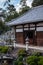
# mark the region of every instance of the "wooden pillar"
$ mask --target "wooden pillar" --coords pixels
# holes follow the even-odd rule
[[[16,42],[16,26],[14,26],[14,39]]]
[[[28,24],[28,29],[30,32],[30,24]]]
[[[37,45],[37,38],[36,27],[36,23],[35,25],[35,45]]]
[[[35,34],[36,26],[34,26],[35,30],[33,32],[33,45],[35,45]],[[35,25],[34,23],[33,25]]]
[[[30,31],[30,24],[28,24],[28,31]],[[30,43],[30,38],[29,40],[29,45]]]
[[[16,25],[15,27],[15,41],[16,39]]]
[[[23,27],[23,43],[25,44],[24,32],[24,24]]]

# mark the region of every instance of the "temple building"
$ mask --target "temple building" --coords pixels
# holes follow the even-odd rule
[[[42,5],[35,7],[31,8],[31,9],[21,16],[17,18],[12,20],[5,25],[11,26],[14,30],[14,33],[16,41],[18,44],[26,44],[26,40],[27,36],[29,40],[29,45],[38,46],[43,46],[43,5]]]

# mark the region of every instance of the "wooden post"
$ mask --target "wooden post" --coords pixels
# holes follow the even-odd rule
[[[30,32],[30,24],[28,24],[28,29]]]
[[[16,46],[16,25],[14,28],[14,49]]]
[[[16,38],[16,25],[15,27],[15,40]]]
[[[28,30],[30,33],[30,24],[28,24]],[[29,45],[30,43],[30,38],[29,40]]]
[[[35,30],[32,32],[34,33],[33,36],[33,45],[35,45]],[[34,23],[33,25],[35,25]],[[34,27],[35,29],[35,26]]]
[[[24,32],[24,24],[23,27],[23,43],[25,44]]]
[[[35,45],[37,45],[37,39],[36,28],[36,23],[35,25]]]

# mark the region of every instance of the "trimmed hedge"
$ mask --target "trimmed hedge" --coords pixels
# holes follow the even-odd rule
[[[6,46],[0,46],[0,53],[7,53],[8,49],[8,47]]]
[[[28,56],[26,61],[28,65],[43,65],[43,56]]]
[[[14,63],[14,65],[24,65],[22,64],[27,63],[27,65],[43,65],[43,58],[42,53],[38,52],[33,53],[31,56],[25,56],[27,55],[25,50],[21,49],[22,50],[19,50],[18,54],[18,58],[17,59]],[[23,57],[24,59],[26,57],[25,61],[23,61]]]
[[[26,62],[28,63],[26,64],[33,65],[37,65],[39,60],[40,59],[36,56],[28,56]]]
[[[40,61],[39,59],[38,64],[39,65],[43,65],[43,56],[39,56]]]

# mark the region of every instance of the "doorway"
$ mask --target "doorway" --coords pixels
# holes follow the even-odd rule
[[[29,45],[34,45],[33,41],[34,42],[33,38],[34,40],[34,30],[27,30],[29,31],[24,31],[24,43],[26,43],[26,40],[27,36],[29,40]]]

